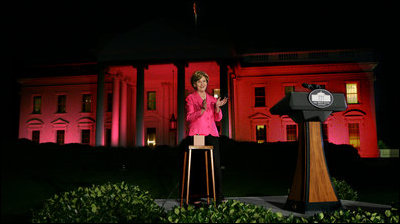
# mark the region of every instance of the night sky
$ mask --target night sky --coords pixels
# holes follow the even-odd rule
[[[396,73],[393,62],[394,58],[391,54],[394,38],[394,31],[398,29],[394,19],[396,6],[381,1],[371,2],[345,3],[337,4],[335,0],[321,4],[293,4],[289,1],[277,4],[266,1],[202,1],[197,2],[198,24],[197,35],[206,38],[226,39],[232,42],[240,49],[255,47],[266,49],[298,49],[365,48],[373,49],[377,54],[379,64],[376,69],[376,96],[378,131],[378,139],[383,139],[387,144],[399,148],[398,142],[394,142],[399,119],[395,118],[396,114],[391,112],[392,104],[400,102],[391,95],[396,94],[393,80]],[[11,119],[6,119],[11,131],[2,136],[8,139],[16,139],[18,128],[18,89],[15,81],[23,68],[32,64],[64,63],[82,61],[95,61],[95,56],[102,46],[116,34],[130,30],[154,19],[163,18],[180,22],[188,29],[183,32],[189,33],[194,31],[193,1],[178,0],[176,1],[147,1],[139,4],[134,1],[119,3],[106,3],[94,2],[90,5],[77,2],[47,2],[11,3],[3,9],[7,16],[3,20],[6,24],[6,34],[8,41],[5,46],[10,52],[7,56],[11,75],[6,77],[8,85],[2,90],[12,97],[7,97]]]

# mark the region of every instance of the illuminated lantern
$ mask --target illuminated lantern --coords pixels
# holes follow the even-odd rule
[[[172,114],[169,123],[170,121],[170,131],[176,131],[177,125],[177,121],[174,114]]]

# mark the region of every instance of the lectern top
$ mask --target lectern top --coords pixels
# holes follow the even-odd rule
[[[347,106],[344,95],[343,93],[332,93],[333,101],[331,104],[323,108],[319,108],[311,104],[309,100],[309,92],[292,92],[288,94],[269,110],[272,114],[285,115],[289,114],[292,110],[313,111],[330,111],[335,112],[342,111],[346,110]]]
[[[311,93],[305,92],[292,92],[287,95],[282,99],[275,105],[270,109],[271,114],[282,115],[289,115],[294,121],[298,123],[304,121],[323,121],[333,112],[343,111],[347,109],[347,106],[344,95],[343,93],[331,93],[325,90],[319,89],[315,89]]]
[[[314,91],[310,93],[304,92],[292,92],[290,95],[289,105],[292,110],[305,110],[330,111],[335,112],[342,111],[346,110],[347,106],[345,99],[344,94],[340,93],[332,93],[332,103],[325,107],[318,107],[312,104],[309,99],[310,98],[312,99],[314,95],[312,93],[317,90],[314,90]]]

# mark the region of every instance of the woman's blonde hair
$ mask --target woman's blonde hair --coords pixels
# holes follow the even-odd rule
[[[203,77],[206,79],[206,80],[208,84],[209,78],[209,77],[205,72],[201,71],[196,71],[192,74],[191,79],[191,81],[192,87],[196,89],[195,87],[195,83]]]

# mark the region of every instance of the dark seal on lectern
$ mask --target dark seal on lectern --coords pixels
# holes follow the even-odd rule
[[[315,89],[309,93],[308,98],[309,102],[314,106],[318,108],[325,108],[331,106],[333,102],[333,95],[328,91],[324,89]]]

